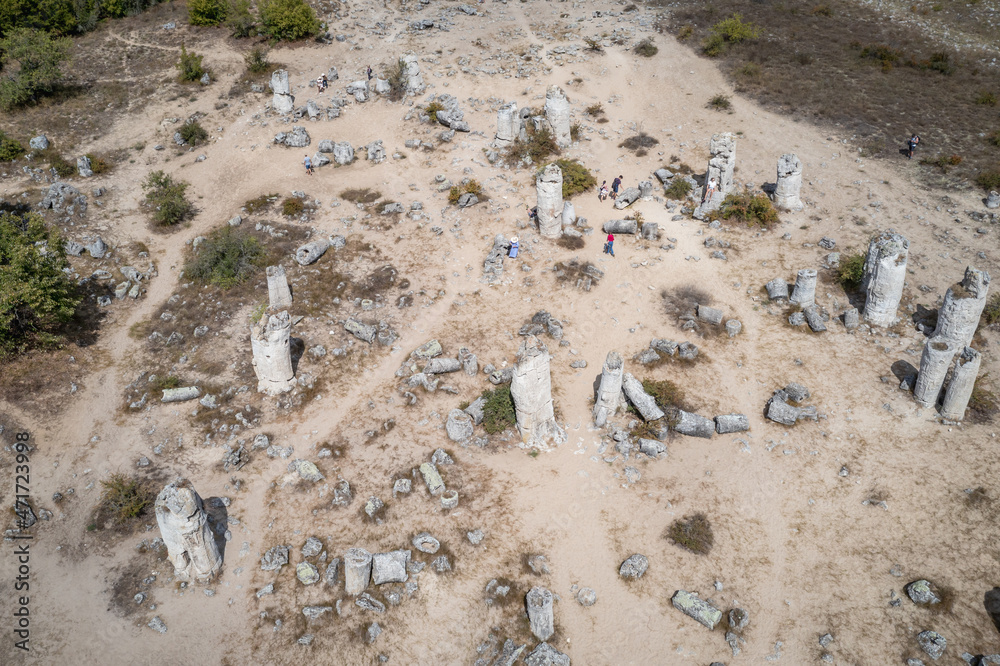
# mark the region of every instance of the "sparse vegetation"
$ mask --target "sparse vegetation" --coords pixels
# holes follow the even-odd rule
[[[182,139],[192,146],[195,146],[205,141],[208,137],[208,133],[197,120],[184,123],[178,131]]]
[[[1000,130],[996,130],[991,133],[987,136],[987,142],[992,145],[996,147],[1000,147]]]
[[[47,228],[44,219],[36,213],[21,215],[9,212],[0,212],[0,358],[33,345],[54,341],[54,335],[60,327],[71,319],[81,299],[73,283],[63,269],[68,266],[61,238],[56,230]]]
[[[598,53],[603,53],[604,51],[601,39],[597,38],[592,38],[588,37],[583,39],[587,46],[587,50],[592,51]]]
[[[720,217],[728,221],[733,220],[747,224],[748,226],[766,229],[779,221],[777,212],[770,199],[763,193],[737,193],[727,195],[723,201],[718,212]]]
[[[658,48],[655,44],[652,38],[646,38],[641,41],[635,46],[634,51],[637,55],[648,58],[654,56],[658,53]]]
[[[344,190],[340,193],[340,198],[355,203],[369,204],[379,200],[382,196],[380,192],[366,188],[352,188]]]
[[[654,398],[658,406],[665,411],[685,407],[685,397],[683,391],[674,383],[668,380],[657,380],[643,379],[642,384],[643,388],[648,394]]]
[[[920,164],[938,167],[943,173],[947,173],[951,167],[957,166],[963,161],[961,156],[957,155],[942,155],[935,158],[925,158],[920,160]]]
[[[255,46],[244,55],[244,61],[248,72],[252,74],[261,74],[269,70],[271,66],[268,56],[270,51],[261,46]]]
[[[858,290],[861,285],[865,260],[865,255],[859,252],[851,252],[853,253],[841,256],[836,278],[839,284],[848,292],[852,292]]]
[[[979,327],[990,326],[1000,322],[1000,293],[994,293],[989,297],[981,315]]]
[[[176,67],[179,71],[179,80],[182,82],[198,82],[205,73],[205,70],[202,64],[203,56],[187,51],[185,46],[182,43],[180,57]]]
[[[46,162],[50,168],[55,170],[57,175],[63,178],[71,177],[77,173],[77,167],[75,163],[66,159],[50,144],[49,148],[39,153],[38,157]],[[0,144],[2,144],[2,139],[0,139]]]
[[[994,93],[987,91],[982,91],[976,96],[975,103],[978,105],[983,105],[992,107],[997,105],[997,97]]]
[[[98,508],[98,513],[103,519],[110,520],[115,527],[121,527],[133,519],[143,515],[153,503],[154,497],[151,489],[136,478],[117,471],[101,482],[102,490],[101,499]],[[94,520],[100,528],[101,520]]]
[[[986,387],[988,373],[984,373],[977,378],[967,407],[969,418],[976,423],[991,423],[1000,411],[1000,400],[995,393]]]
[[[815,16],[820,16],[829,17],[833,15],[833,12],[829,6],[830,5],[823,4],[822,5],[818,5],[813,8],[810,13]]]
[[[146,193],[145,199],[146,203],[152,210],[152,219],[157,226],[167,227],[176,225],[190,216],[194,213],[194,205],[184,196],[189,184],[181,181],[174,181],[172,177],[159,170],[150,173],[141,185]]]
[[[239,228],[226,225],[214,231],[194,250],[185,265],[184,272],[185,277],[197,280],[205,284],[213,284],[225,290],[247,281],[259,268],[265,259],[265,251],[257,239]]]
[[[719,111],[730,111],[732,108],[731,98],[727,95],[721,93],[712,97],[707,104],[707,108]]]
[[[243,207],[245,208],[248,214],[252,214],[266,210],[274,203],[277,201],[280,195],[276,193],[272,194],[264,194],[245,202]]]
[[[43,96],[52,94],[63,79],[62,66],[70,60],[71,40],[64,38],[54,38],[42,31],[19,27],[7,34],[0,42],[0,70],[6,70],[7,75],[0,79],[0,108],[9,111],[34,101]],[[12,66],[16,61],[17,67]]]
[[[987,191],[1000,190],[1000,170],[986,170],[977,174],[975,181],[978,186]]]
[[[25,149],[23,145],[0,130],[0,162],[10,162],[20,157],[25,154]]]
[[[573,159],[560,159],[555,162],[560,168],[563,174],[562,193],[563,198],[567,199],[579,193],[592,189],[596,184],[596,179],[590,171],[581,163],[577,160]]]
[[[647,149],[659,144],[659,140],[651,136],[640,128],[637,134],[629,137],[620,143],[618,147],[634,151],[638,151],[643,149]]]
[[[402,59],[398,59],[385,71],[384,76],[389,84],[390,90],[387,97],[392,101],[398,101],[404,98],[406,93],[406,65]]]
[[[282,203],[282,214],[287,217],[297,217],[303,213],[305,209],[303,201],[296,197],[286,197]]]
[[[580,123],[573,123],[570,128],[570,134],[571,140],[575,142],[579,140],[581,136],[581,131],[582,129]]]
[[[86,156],[90,161],[91,170],[95,175],[99,175],[107,173],[112,169],[113,165],[112,161],[104,156],[91,153],[87,153]]]
[[[503,384],[492,390],[483,391],[482,396],[486,400],[483,410],[483,426],[488,434],[494,434],[502,432],[516,425],[516,414],[509,384]]]
[[[433,101],[424,108],[425,111],[429,117],[432,122],[437,122],[437,112],[446,109],[443,105],[436,101]]]
[[[745,82],[756,83],[760,83],[763,77],[761,66],[757,63],[753,62],[747,62],[736,68],[734,74],[740,79]]]
[[[665,195],[669,198],[675,200],[683,200],[687,198],[693,187],[687,179],[675,176],[665,190]]]
[[[694,31],[693,26],[689,25],[683,25],[678,31],[676,37],[679,41],[685,41],[692,36]]]
[[[540,163],[550,156],[559,154],[560,150],[547,126],[535,131],[529,123],[527,130],[528,140],[523,142],[519,137],[507,148],[507,158],[509,162],[520,162],[528,159],[533,163]]]
[[[676,545],[695,554],[705,555],[710,552],[714,544],[714,536],[710,522],[704,514],[699,512],[674,521],[669,527],[667,533],[667,538]]]
[[[860,56],[862,59],[874,61],[880,64],[883,71],[889,71],[899,62],[904,54],[899,50],[884,44],[867,45],[861,49]]]
[[[319,30],[319,22],[312,7],[303,0],[262,0],[258,7],[260,22],[260,33],[274,40],[285,41],[294,41],[315,35]]]
[[[251,10],[251,5],[249,0],[229,0],[227,8],[227,12],[226,25],[230,31],[231,36],[235,38],[247,38],[256,34],[256,20]]]
[[[462,195],[468,193],[473,194],[482,201],[485,197],[481,184],[476,179],[469,179],[468,181],[458,186],[452,186],[449,191],[448,200],[450,204],[454,205],[458,203]]]
[[[223,23],[226,19],[228,6],[225,0],[188,0],[187,3],[189,22],[192,25],[205,26],[217,26]]]
[[[596,118],[604,113],[603,105],[599,102],[586,107],[585,112],[589,115]]]
[[[755,24],[743,21],[741,14],[735,13],[728,18],[714,25],[711,29],[709,37],[703,42],[703,52],[710,57],[720,56],[731,45],[756,40],[760,34],[760,28]]]

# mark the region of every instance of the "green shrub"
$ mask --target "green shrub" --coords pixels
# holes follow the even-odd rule
[[[658,48],[653,41],[652,38],[646,38],[637,44],[634,49],[635,53],[643,57],[650,57],[655,56],[658,52]]]
[[[0,0],[0,35],[6,34],[18,28],[33,28],[45,31],[55,35],[68,35],[77,31],[77,20],[74,10],[74,2],[70,0]]]
[[[226,26],[229,28],[231,36],[235,38],[247,38],[256,34],[256,20],[251,10],[251,5],[249,0],[229,0],[226,15]]]
[[[0,357],[15,352],[30,344],[36,336],[50,335],[71,319],[81,299],[74,284],[63,269],[68,267],[62,241],[57,231],[48,229],[43,218],[35,212],[22,215],[0,211]]]
[[[296,217],[304,213],[305,207],[301,199],[293,197],[288,197],[282,203],[282,214],[288,217]]]
[[[990,170],[988,171],[983,171],[976,175],[975,183],[986,191],[1000,190],[1000,171],[996,170]]]
[[[861,285],[866,256],[858,251],[845,256],[841,256],[836,278],[837,280],[846,291],[851,292],[858,290]]]
[[[470,193],[476,195],[481,201],[485,199],[485,195],[479,182],[475,179],[471,179],[459,186],[452,186],[449,191],[448,201],[452,204],[457,204],[462,195],[466,193]]]
[[[185,265],[184,274],[187,278],[193,279],[225,289],[241,284],[250,279],[264,262],[266,257],[264,249],[257,239],[245,231],[227,225],[211,233],[208,238],[199,245]]]
[[[5,134],[1,129],[0,132],[0,162],[9,162],[14,160],[25,154],[26,151],[21,143]]]
[[[883,71],[888,71],[892,69],[894,65],[898,63],[902,56],[902,52],[887,45],[881,44],[865,46],[861,51],[860,56],[863,59],[872,60],[881,64]]]
[[[994,146],[1000,147],[1000,129],[991,133],[987,137],[987,142]]]
[[[629,137],[619,144],[618,147],[634,151],[651,148],[660,142],[656,139],[640,129],[637,134]]]
[[[690,182],[686,179],[675,176],[665,190],[665,195],[669,198],[675,200],[685,200],[693,188]]]
[[[997,98],[995,94],[987,91],[984,91],[979,93],[975,100],[976,105],[997,106]]]
[[[90,160],[91,166],[91,171],[96,175],[107,173],[112,169],[113,165],[111,161],[103,156],[89,153],[85,156]]]
[[[387,70],[383,75],[389,85],[389,89],[388,98],[392,101],[398,101],[404,98],[406,94],[406,65],[402,59],[397,59]]]
[[[227,17],[228,6],[226,0],[188,0],[187,4],[190,24],[202,26],[217,26],[222,24]]]
[[[71,41],[67,38],[52,38],[46,32],[30,29],[20,28],[13,31],[0,40],[0,69],[11,69],[11,64],[17,62],[16,73],[10,74],[0,79],[0,107],[8,111],[53,92],[63,77],[61,66],[70,59]]]
[[[674,521],[668,529],[667,538],[676,545],[695,554],[705,555],[710,552],[714,544],[714,536],[710,522],[704,514],[697,513]]]
[[[192,146],[197,145],[205,141],[208,137],[207,131],[202,127],[198,121],[190,121],[183,124],[178,131],[182,139]]]
[[[441,104],[439,102],[433,101],[424,109],[430,118],[431,122],[437,122],[437,112],[446,108]]]
[[[731,100],[729,96],[720,93],[712,97],[707,104],[707,108],[713,109],[719,111],[727,111],[731,110],[732,106]]]
[[[692,36],[694,31],[693,26],[689,25],[684,25],[679,29],[677,33],[677,37],[678,41],[684,41]]]
[[[519,162],[529,158],[532,163],[539,163],[545,160],[548,156],[559,154],[560,150],[550,130],[546,127],[536,130],[529,124],[526,129],[527,135],[527,141],[523,140],[519,137],[515,139],[507,149],[507,161]]]
[[[510,393],[510,386],[506,384],[493,389],[483,392],[482,397],[486,400],[483,410],[483,426],[488,434],[494,434],[502,432],[516,425],[516,414],[513,399]]]
[[[581,163],[575,159],[560,159],[555,162],[561,169],[563,175],[562,192],[562,196],[567,199],[577,194],[590,190],[596,186],[596,179],[592,173]]]
[[[146,193],[145,200],[150,209],[153,222],[159,226],[174,226],[193,214],[195,206],[184,196],[189,184],[185,182],[175,182],[172,177],[159,170],[150,173],[141,185]]]
[[[246,210],[248,214],[251,214],[268,209],[272,204],[276,202],[280,195],[275,193],[276,194],[265,194],[253,199],[246,201],[243,206]]]
[[[203,56],[190,52],[186,52],[186,48],[182,43],[180,59],[175,66],[180,71],[179,80],[182,82],[197,82],[204,75],[205,71],[202,64]]]
[[[344,190],[340,193],[340,198],[350,202],[366,204],[373,203],[382,197],[380,192],[366,188],[352,188]]]
[[[949,54],[944,52],[936,52],[931,55],[930,59],[920,63],[920,68],[935,71],[945,75],[951,75],[954,71],[954,67],[950,60]]]
[[[920,160],[920,164],[925,165],[935,166],[941,169],[946,174],[950,168],[959,164],[964,160],[961,156],[953,154],[954,155],[942,155],[935,158],[925,158]]]
[[[63,178],[69,177],[77,174],[77,167],[75,163],[66,159],[56,150],[51,146],[41,153],[40,157],[48,163],[49,167],[55,170],[57,175]]]
[[[581,136],[582,126],[578,123],[573,123],[570,128],[570,134],[571,140],[575,142],[579,140]]]
[[[643,388],[649,395],[653,397],[659,407],[663,410],[676,409],[685,407],[685,397],[683,391],[674,383],[668,380],[655,380],[643,379],[642,384]]]
[[[985,326],[990,326],[1000,322],[1000,293],[994,293],[989,298],[983,310],[981,317],[980,327]]]
[[[742,222],[750,226],[754,226],[766,229],[778,222],[778,215],[769,197],[762,193],[753,194],[747,193],[727,195],[720,206],[719,215],[722,219]]]
[[[115,526],[121,526],[133,519],[143,515],[153,503],[154,497],[152,490],[139,480],[123,473],[118,472],[111,475],[107,481],[101,481],[102,490],[101,499],[98,509],[99,513],[103,517],[111,520]]]
[[[759,83],[763,77],[761,68],[759,64],[752,62],[748,62],[735,69],[735,75],[745,81],[756,83]]]
[[[714,25],[711,29],[710,34],[703,44],[703,50],[706,55],[714,57],[720,55],[732,44],[756,40],[760,34],[760,29],[755,23],[743,22],[741,14],[735,13],[728,18]]]
[[[319,23],[313,10],[304,0],[262,0],[259,5],[260,29],[261,33],[275,40],[295,41],[314,35],[319,31]]]
[[[270,68],[271,64],[268,58],[268,50],[260,46],[255,46],[243,56],[247,71],[253,74],[261,74],[265,72]]]

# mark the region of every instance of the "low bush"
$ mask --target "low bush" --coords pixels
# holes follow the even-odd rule
[[[105,481],[101,481],[102,490],[100,503],[98,507],[99,515],[104,519],[109,519],[117,527],[123,526],[133,519],[143,515],[153,503],[154,497],[152,490],[136,478],[117,471]]]
[[[935,158],[925,158],[920,160],[920,164],[924,165],[935,166],[941,169],[942,172],[947,173],[950,168],[958,165],[963,161],[961,156],[957,155],[942,155]]]
[[[300,215],[304,212],[305,208],[303,201],[301,199],[294,197],[287,197],[282,203],[282,214],[287,217],[296,217]]]
[[[987,170],[977,174],[975,181],[977,185],[987,191],[1000,190],[1000,170]]]
[[[588,106],[585,110],[585,112],[592,117],[596,117],[604,114],[603,105],[599,102]]]
[[[577,160],[573,159],[560,159],[555,162],[560,168],[563,174],[562,193],[563,198],[567,199],[575,195],[591,189],[596,186],[596,179],[592,173],[581,163]]]
[[[174,226],[193,214],[195,206],[184,196],[189,184],[181,181],[174,181],[172,177],[159,170],[150,173],[141,185],[146,193],[145,198],[146,203],[151,209],[151,215],[154,223],[159,226]]]
[[[604,51],[601,39],[597,38],[592,38],[588,37],[584,39],[587,49],[587,50],[599,53],[603,53]]]
[[[849,254],[841,256],[836,276],[837,281],[846,291],[851,292],[858,290],[861,285],[866,256],[859,252],[854,252]]]
[[[720,93],[712,97],[707,104],[707,108],[719,111],[727,111],[731,110],[732,106],[731,100],[729,96]]]
[[[1000,293],[995,293],[990,296],[981,315],[980,327],[993,325],[1000,322]]]
[[[277,201],[280,195],[275,193],[276,194],[264,194],[245,202],[243,207],[245,208],[248,214],[252,214],[266,210]]]
[[[294,41],[315,35],[319,30],[319,22],[313,9],[305,0],[262,0],[258,6],[260,21],[260,32],[274,40]]]
[[[264,249],[257,239],[245,231],[228,225],[213,232],[195,249],[185,265],[184,272],[185,277],[227,289],[243,283],[254,275],[262,265],[266,257]]]
[[[634,52],[638,55],[644,57],[650,57],[655,56],[658,52],[658,48],[653,41],[652,38],[646,38],[638,43],[634,48]]]
[[[759,83],[763,77],[763,73],[759,64],[752,62],[746,62],[735,70],[735,75],[745,82]]]
[[[340,198],[355,203],[369,204],[379,200],[382,196],[380,192],[366,188],[352,188],[344,190],[340,193]]]
[[[690,182],[686,179],[675,176],[665,190],[665,195],[669,198],[675,200],[683,200],[688,197],[693,188]]]
[[[229,28],[231,36],[235,38],[247,38],[256,34],[256,20],[251,10],[251,5],[249,0],[229,0],[227,11],[226,26]]]
[[[983,91],[978,94],[975,100],[976,105],[997,106],[997,97],[993,92]]]
[[[270,69],[271,63],[268,58],[269,50],[261,46],[254,46],[251,50],[244,55],[244,61],[248,72],[252,74],[262,74]]]
[[[582,127],[579,123],[573,123],[570,128],[570,137],[573,142],[580,140]]]
[[[668,528],[667,537],[672,543],[690,552],[704,556],[710,552],[714,544],[714,536],[710,522],[703,513],[697,513],[675,520]]]
[[[502,432],[516,425],[516,414],[513,399],[510,392],[510,384],[505,384],[494,389],[483,392],[482,397],[486,400],[483,410],[483,426],[488,434],[494,434]]]
[[[540,163],[550,156],[559,154],[560,150],[550,130],[546,127],[536,130],[529,124],[526,130],[528,139],[524,141],[518,137],[507,149],[507,158],[509,162],[519,162],[529,159],[533,163]]]
[[[445,107],[441,104],[439,102],[433,101],[424,109],[430,118],[431,122],[437,122],[437,112],[445,109]]]
[[[227,17],[228,3],[224,0],[187,0],[187,4],[189,20],[190,25],[207,26],[217,26],[223,23]]]
[[[10,162],[24,155],[26,151],[23,145],[0,130],[0,162]]]
[[[175,67],[179,70],[179,80],[182,82],[198,82],[205,73],[202,63],[203,56],[187,51],[185,46],[182,43],[180,58]]]
[[[50,168],[55,170],[56,174],[62,178],[71,177],[77,173],[77,167],[75,163],[65,158],[56,150],[51,146],[41,153],[39,157],[47,162]]]
[[[735,13],[728,18],[714,25],[711,29],[709,37],[703,42],[703,52],[707,55],[713,57],[721,55],[730,45],[755,40],[760,36],[760,28],[755,24],[743,21],[741,14]]]
[[[191,121],[183,124],[178,131],[182,139],[192,146],[195,146],[203,142],[208,138],[208,134],[198,121]]]
[[[657,404],[662,410],[666,410],[678,408],[683,409],[685,405],[685,397],[683,391],[674,383],[668,380],[657,380],[643,379],[642,384],[643,388],[649,395],[653,397]]]
[[[875,61],[881,65],[883,71],[890,71],[899,61],[903,55],[901,51],[884,44],[868,45],[861,49],[860,56],[862,59]]]
[[[1000,147],[1000,129],[991,133],[987,137],[987,142],[994,146]]]
[[[104,174],[110,172],[113,167],[112,161],[104,156],[91,153],[86,154],[86,156],[90,161],[91,171],[96,175]]]
[[[406,75],[406,65],[402,59],[398,59],[384,72],[384,77],[388,82],[390,90],[387,97],[392,101],[398,101],[404,98],[406,94],[406,86],[407,82]]]
[[[458,186],[452,186],[449,191],[448,200],[453,205],[458,203],[462,195],[468,193],[473,194],[481,201],[486,198],[481,185],[476,179],[470,179],[465,183]]]
[[[55,38],[42,30],[19,28],[8,32],[0,41],[0,68],[8,71],[0,80],[0,107],[8,111],[54,92],[63,79],[62,65],[71,59],[72,41],[67,38]],[[5,8],[0,2],[0,21]],[[28,8],[35,3],[25,3]],[[18,67],[12,66],[15,61]]]
[[[640,130],[637,134],[629,137],[619,144],[618,147],[636,151],[653,147],[659,143],[658,139],[649,135],[645,132]]]
[[[678,31],[676,37],[680,41],[684,41],[688,39],[692,36],[694,31],[693,26],[689,25],[683,25]]]
[[[748,193],[728,194],[723,201],[718,212],[721,219],[738,221],[753,227],[766,229],[779,221],[777,212],[768,196],[763,193],[752,194]]]

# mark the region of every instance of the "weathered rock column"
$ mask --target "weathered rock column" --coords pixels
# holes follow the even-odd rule
[[[989,272],[968,266],[962,281],[950,287],[946,292],[943,303],[938,312],[938,321],[933,337],[942,337],[948,340],[955,348],[960,349],[970,344],[977,328],[981,314],[985,306],[990,279]]]
[[[550,441],[557,445],[565,441],[566,435],[562,428],[556,423],[551,393],[550,357],[545,346],[535,336],[531,336],[522,343],[519,351],[512,378],[510,391],[515,405],[517,426],[525,444],[541,448],[547,448]]]
[[[815,304],[815,293],[817,278],[817,271],[813,269],[804,269],[798,271],[794,288],[789,301],[804,308]]]
[[[561,148],[567,148],[572,144],[570,125],[569,103],[562,89],[557,86],[553,85],[547,89],[544,107],[545,116],[551,128],[555,142]]]
[[[963,420],[967,406],[972,394],[981,363],[981,353],[970,347],[966,347],[957,357],[952,375],[943,400],[940,412],[944,418],[957,421]]]
[[[291,94],[288,78],[288,72],[285,70],[278,70],[272,73],[270,85],[273,93],[272,106],[276,113],[283,114],[291,113],[294,107],[294,98]]]
[[[864,320],[874,325],[885,327],[895,323],[897,310],[905,281],[909,242],[905,237],[890,230],[882,232],[873,237],[869,245],[863,271],[862,287],[866,292],[866,300],[863,314]]]
[[[622,357],[617,351],[610,351],[607,356],[602,371],[601,380],[593,412],[596,426],[600,427],[605,425],[609,417],[615,414],[621,402],[622,396],[622,383],[624,362]]]
[[[270,309],[281,310],[290,307],[292,303],[292,299],[285,272],[283,266],[279,265],[275,266],[270,266],[266,268],[269,302]]]
[[[735,165],[735,140],[733,134],[729,133],[714,134],[710,142],[710,152],[712,156],[709,162],[704,184],[706,189],[710,180],[714,179],[717,185],[715,193],[695,210],[695,216],[700,218],[711,211],[718,209],[727,194],[732,190]]]
[[[371,576],[373,555],[368,551],[361,548],[352,548],[347,550],[344,557],[345,590],[348,594],[356,596],[362,593],[368,586]]]
[[[622,388],[624,393],[645,421],[654,421],[664,417],[664,413],[659,407],[653,397],[646,393],[641,384],[632,374],[628,373],[623,374]]]
[[[423,93],[426,87],[422,77],[416,55],[409,54],[402,57],[401,59],[404,64],[404,75],[406,82],[406,89],[408,93],[417,94]]]
[[[554,615],[553,604],[554,598],[552,592],[544,588],[534,587],[526,594],[526,605],[531,631],[538,640],[545,641],[554,634]]]
[[[804,206],[799,198],[802,180],[802,167],[801,162],[795,154],[783,154],[777,164],[777,172],[776,185],[773,195],[773,202],[775,207],[781,210],[792,211],[801,211]]]
[[[497,129],[493,146],[497,148],[505,148],[515,141],[520,136],[523,121],[518,110],[516,102],[511,102],[498,109],[497,116]]]
[[[540,235],[551,238],[557,238],[561,236],[562,230],[561,218],[564,205],[562,194],[563,175],[558,165],[550,164],[539,175],[536,181],[537,205],[537,216]]]
[[[258,391],[273,396],[289,391],[295,384],[290,351],[290,334],[291,320],[286,310],[274,315],[264,314],[258,323],[251,328],[251,342],[253,357],[252,363],[258,380]]]
[[[947,338],[934,336],[925,343],[922,355],[916,383],[914,389],[914,398],[922,407],[933,407],[937,402],[944,381],[957,348]]]
[[[155,500],[155,514],[162,538],[167,547],[169,560],[173,564],[175,577],[182,581],[208,582],[220,571],[222,560],[206,515],[202,499],[186,479],[180,479],[164,487]]]

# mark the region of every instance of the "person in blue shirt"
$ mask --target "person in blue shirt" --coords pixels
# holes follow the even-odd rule
[[[519,242],[517,236],[512,236],[509,254],[509,258],[516,258],[518,254],[519,250]]]

